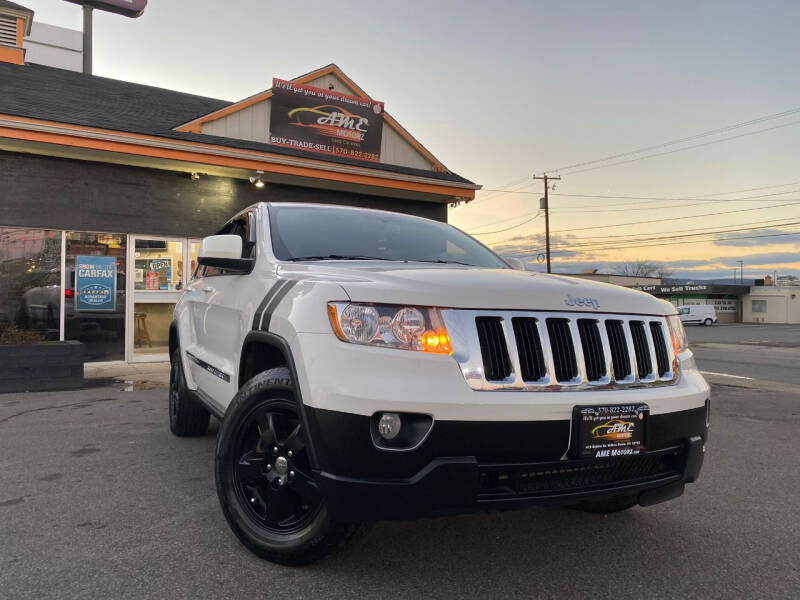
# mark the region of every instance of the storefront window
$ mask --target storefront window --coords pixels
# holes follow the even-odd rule
[[[61,232],[52,230],[9,228],[0,228],[0,334],[6,343],[28,343],[43,340],[58,340],[61,303]]]
[[[76,232],[66,232],[65,304],[65,339],[82,341],[85,346],[86,361],[125,360],[125,321],[126,299],[125,277],[126,273],[126,236],[122,234],[111,234]]]
[[[752,313],[766,313],[767,311],[766,304],[766,300],[752,300]]]
[[[183,243],[179,241],[171,241],[155,239],[136,239],[135,244],[135,273],[134,290],[161,291],[175,291],[181,289],[184,268],[183,261]]]

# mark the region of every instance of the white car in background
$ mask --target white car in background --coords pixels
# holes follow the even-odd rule
[[[678,307],[678,313],[682,323],[691,324],[702,324],[706,326],[710,326],[718,322],[717,314],[713,305],[687,305]]]

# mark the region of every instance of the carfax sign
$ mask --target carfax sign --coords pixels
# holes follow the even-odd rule
[[[314,87],[294,83],[278,79],[273,79],[269,138],[269,144],[313,152],[369,161],[379,161],[382,135],[384,103]]]
[[[116,287],[117,261],[116,257],[96,256],[76,256],[75,297],[75,311],[114,311],[116,307]]]

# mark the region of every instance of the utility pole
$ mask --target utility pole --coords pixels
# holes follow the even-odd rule
[[[533,176],[533,180],[543,180],[544,184],[544,196],[541,200],[540,209],[543,209],[545,214],[546,238],[546,263],[547,273],[551,273],[550,233],[549,226],[549,198],[548,194],[549,186],[549,181],[554,180],[560,180],[561,176],[548,176],[546,173],[542,176]]]
[[[743,260],[737,260],[737,261],[740,265],[740,284],[744,285],[743,284]]]
[[[83,73],[88,74],[92,74],[92,67],[93,23],[93,7],[88,5],[83,5],[83,49],[82,53],[83,65]]]

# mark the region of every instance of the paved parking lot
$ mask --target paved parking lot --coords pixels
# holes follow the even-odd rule
[[[722,383],[734,383],[760,389],[772,389],[778,391],[791,391],[793,386],[800,385],[800,325],[774,325],[732,324],[709,327],[699,326],[686,326],[688,337],[701,369],[705,371],[709,380]]]
[[[317,565],[292,569],[260,561],[243,549],[230,532],[216,502],[212,466],[216,430],[198,439],[177,439],[168,432],[164,389],[122,391],[120,386],[94,388],[77,392],[0,396],[0,598],[48,598],[436,598],[473,597],[489,598],[574,597],[611,598],[796,598],[800,589],[800,477],[796,476],[800,453],[800,389],[772,391],[739,385],[743,380],[715,386],[711,441],[701,479],[676,501],[608,516],[584,514],[565,509],[537,509],[410,522],[379,522],[353,546]]]

